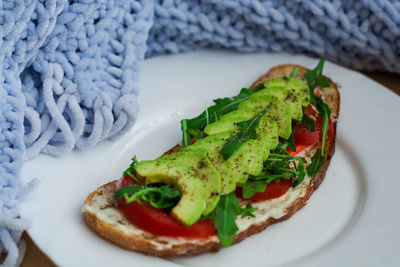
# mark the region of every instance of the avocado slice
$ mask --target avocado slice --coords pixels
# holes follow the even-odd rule
[[[250,175],[256,176],[261,172],[264,160],[266,160],[269,154],[269,150],[275,148],[278,143],[278,134],[277,123],[271,121],[266,113],[260,121],[260,124],[257,130],[257,140],[250,140],[246,142],[225,161],[219,164],[225,165],[225,169],[234,170],[232,180],[234,177],[237,183],[244,183]],[[239,109],[229,113],[221,117],[221,120],[209,125],[210,130],[207,134],[224,130],[237,129],[236,123],[250,119],[259,111],[255,108],[248,109]]]
[[[264,83],[265,88],[276,87],[285,87],[292,91],[297,93],[301,100],[302,106],[304,107],[308,106],[310,102],[309,89],[308,85],[300,80],[296,78],[292,77],[282,77],[278,78],[275,78],[268,81]]]
[[[221,116],[220,120],[233,120],[237,122],[244,121],[249,119],[253,117],[258,111],[255,109],[243,109],[241,110],[235,110],[228,113],[222,116]]]
[[[258,91],[251,96],[250,98],[252,99],[256,99],[262,96],[269,95],[275,96],[276,97],[281,100],[290,107],[292,119],[299,121],[301,121],[303,115],[301,98],[300,97],[298,93],[293,91],[288,88],[275,86],[276,87],[269,87],[265,89]]]
[[[268,157],[271,149],[274,149],[279,143],[277,122],[271,120],[267,112],[260,120],[257,130],[257,140],[248,140],[226,160],[224,164],[234,170],[238,174],[235,182],[242,184],[246,182],[249,176],[256,176],[260,174],[263,167],[263,163]]]
[[[237,121],[235,120],[233,121],[228,119],[222,120],[222,119],[207,125],[204,129],[204,133],[206,133],[208,135],[214,135],[223,132],[236,129],[239,128],[233,123]]]
[[[224,160],[220,152],[225,143],[227,138],[228,138],[236,132],[234,131],[228,131],[208,136],[204,138],[198,140],[193,144],[183,149],[182,151],[188,151],[200,148],[204,148],[208,153],[208,157],[220,175],[221,177],[221,195],[230,193],[235,190],[236,186],[236,179],[237,173],[226,165]]]
[[[220,151],[225,143],[226,138],[235,134],[233,133],[227,134],[227,132],[224,133],[224,141],[220,141],[218,146],[214,143],[210,144],[206,140],[215,140],[214,137],[222,135],[213,135],[197,141],[192,147],[201,146],[206,142],[210,152],[209,153],[214,158],[214,162],[218,171],[225,173],[229,173],[228,177],[222,175],[222,179],[230,181],[228,186],[223,186],[222,192],[228,193],[235,188],[231,185],[239,183],[243,183],[248,179],[249,175],[256,176],[262,171],[263,161],[267,159],[270,149],[275,148],[278,143],[278,131],[277,122],[271,121],[269,116],[266,114],[261,118],[259,126],[257,129],[257,140],[248,140],[226,160],[221,159]],[[242,110],[235,111],[235,115],[227,118],[230,120],[230,127],[235,127],[235,118],[247,120],[253,117],[257,113],[257,109],[243,109],[244,116],[240,116]]]
[[[142,161],[135,165],[134,168],[135,177],[144,184],[160,183],[173,184],[181,193],[181,198],[176,206],[171,211],[171,215],[184,224],[184,225],[189,226],[196,222],[202,214],[206,206],[207,191],[202,181],[196,176],[191,167],[181,162],[177,162],[169,160],[160,160],[146,161]]]
[[[207,191],[206,202],[206,207],[203,212],[203,215],[207,215],[213,211],[218,203],[220,198],[221,188],[221,177],[220,175],[211,162],[208,157],[207,152],[204,148],[199,148],[191,150],[185,151],[181,151],[173,154],[162,156],[159,160],[167,160],[179,162],[183,163],[191,167],[195,174],[203,183]]]
[[[291,120],[291,110],[289,106],[280,100],[276,97],[271,95],[265,95],[254,99],[251,98],[239,104],[238,109],[245,109],[254,108],[260,111],[264,109],[269,105],[272,105],[268,111],[265,115],[271,121],[276,121],[278,129],[278,136],[283,137],[281,138],[288,139],[290,136],[292,131]]]
[[[272,150],[276,148],[276,147],[279,143],[277,122],[275,121],[271,121],[268,116],[263,116],[260,121],[259,128],[258,126],[257,133],[257,140],[263,150],[263,161],[264,161],[268,158],[270,150]]]
[[[258,112],[257,109],[243,109],[239,110],[235,110],[224,115],[217,121],[210,124],[205,127],[204,131],[207,135],[211,135],[231,130],[238,129],[238,127],[234,124],[237,122],[245,121],[251,119]]]
[[[244,183],[248,179],[249,175],[255,176],[259,175],[263,168],[264,148],[259,144],[257,140],[248,140],[226,160],[224,164],[233,169],[237,174],[236,183]]]

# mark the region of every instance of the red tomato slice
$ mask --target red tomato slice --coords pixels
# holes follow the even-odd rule
[[[322,118],[318,117],[315,123],[316,128],[314,132],[308,130],[303,124],[297,125],[294,131],[293,136],[294,141],[296,145],[296,146],[301,145],[310,145],[322,142],[322,126],[323,122]],[[329,141],[332,137],[333,139],[334,132],[333,125],[331,120],[329,117],[328,124],[327,138]],[[296,151],[297,153],[297,148]]]
[[[299,124],[301,125],[297,125],[294,131],[293,136],[294,141],[296,145],[308,145],[306,146],[313,144],[318,143],[322,134],[321,130],[316,126],[316,130],[313,132],[308,130],[304,124]],[[296,150],[297,152],[297,147]]]
[[[204,238],[218,234],[214,225],[214,221],[210,219],[205,220],[201,220],[189,227],[184,226],[168,213],[161,209],[158,209],[153,207],[147,203],[132,202],[128,204],[124,198],[120,198],[117,202],[120,209],[129,221],[141,229],[157,235],[189,238]],[[121,182],[120,187],[135,183],[130,177],[123,177]]]
[[[257,193],[249,199],[247,200],[258,201],[263,201],[272,199],[277,198],[285,194],[292,184],[292,180],[290,179],[280,179],[280,181],[278,182],[273,181],[269,183],[266,187],[265,191]],[[237,187],[235,193],[237,197],[243,198],[242,188],[241,187]]]

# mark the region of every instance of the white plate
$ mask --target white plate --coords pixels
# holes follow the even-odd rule
[[[180,259],[164,260],[124,250],[102,239],[91,232],[84,223],[80,210],[87,195],[101,184],[119,177],[130,162],[130,158],[136,154],[140,160],[154,158],[181,140],[179,120],[196,115],[215,98],[234,95],[243,87],[247,87],[257,78],[275,65],[286,63],[295,63],[314,68],[318,60],[285,54],[239,54],[231,52],[199,51],[199,52],[154,58],[145,61],[141,76],[141,112],[135,127],[118,139],[102,143],[94,149],[69,153],[57,158],[42,155],[25,164],[21,174],[25,181],[37,176],[42,182],[22,202],[21,216],[33,219],[33,226],[28,232],[38,246],[57,264],[65,266],[164,266],[186,265],[197,266],[266,266],[283,264],[309,266],[392,266],[400,264],[400,207],[400,177],[397,166],[400,143],[400,98],[388,90],[358,73],[330,63],[326,64],[324,73],[333,78],[341,87],[341,112],[338,125],[336,153],[323,183],[310,199],[308,205],[297,213],[288,221],[277,224],[237,245],[223,249],[219,253]]]

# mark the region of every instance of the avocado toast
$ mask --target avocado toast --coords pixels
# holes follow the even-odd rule
[[[227,196],[234,197],[234,192],[238,186],[245,188],[247,182],[256,182],[254,178],[259,176],[264,167],[263,162],[270,159],[281,142],[292,138],[295,125],[302,120],[303,112],[315,95],[309,93],[309,86],[319,97],[315,104],[324,107],[323,102],[327,105],[329,112],[324,113],[318,110],[322,117],[327,115],[332,124],[333,136],[304,150],[301,156],[304,160],[304,168],[309,175],[294,177],[291,187],[281,196],[263,201],[253,201],[249,198],[238,198],[243,211],[247,208],[247,213],[235,213],[233,224],[237,226],[233,234],[228,234],[216,226],[220,232],[207,237],[189,238],[154,234],[142,229],[131,222],[118,207],[115,197],[117,180],[102,186],[88,196],[83,209],[86,222],[90,228],[101,236],[124,248],[155,256],[165,257],[202,254],[206,252],[217,251],[224,246],[239,242],[248,236],[262,231],[269,225],[289,218],[298,210],[304,206],[311,195],[323,180],[334,150],[336,123],[339,110],[339,95],[336,85],[330,80],[321,76],[318,67],[312,71],[296,65],[282,65],[274,68],[260,78],[250,87],[254,92],[232,109],[221,116],[217,114],[208,114],[206,126],[201,129],[201,134],[190,132],[190,120],[183,121],[183,131],[191,134],[184,134],[183,143],[172,148],[164,155],[152,161],[133,162],[129,172],[139,184],[148,185],[160,183],[172,185],[180,194],[178,201],[168,211],[177,221],[188,227],[200,220],[208,218],[217,222],[216,214],[220,203],[227,200]],[[290,162],[292,168],[297,169],[300,160]],[[314,160],[321,154],[320,160]]]

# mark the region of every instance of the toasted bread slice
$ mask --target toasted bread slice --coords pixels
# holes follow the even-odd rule
[[[124,248],[150,255],[161,257],[187,256],[200,254],[208,252],[215,252],[222,248],[217,236],[193,239],[175,238],[154,235],[138,228],[129,222],[116,206],[113,196],[115,191],[116,180],[100,187],[88,196],[83,207],[84,216],[87,224],[94,232],[106,239]],[[318,188],[324,178],[335,148],[336,125],[339,111],[340,98],[337,86],[330,80],[330,88],[319,88],[321,97],[331,110],[331,117],[335,130],[335,136],[330,141],[326,142],[327,160],[321,171],[314,177],[307,177],[297,188],[291,188],[282,196],[278,198],[261,202],[251,203],[256,209],[254,218],[246,217],[247,218],[238,217],[236,220],[239,230],[234,239],[234,243],[238,243],[247,237],[260,232],[270,225],[287,219],[300,209],[305,206],[312,193]],[[273,78],[289,75],[295,67],[299,68],[298,76],[303,78],[303,74],[309,70],[299,65],[281,65],[273,68],[254,82],[250,88],[254,89],[257,85]],[[309,161],[319,147],[315,146],[301,155]],[[170,154],[178,151],[181,146],[177,145],[165,153]]]

